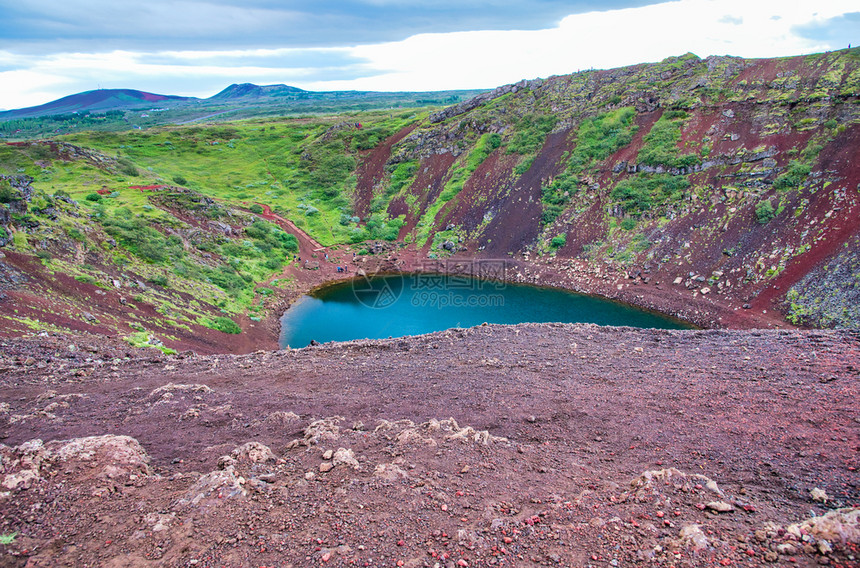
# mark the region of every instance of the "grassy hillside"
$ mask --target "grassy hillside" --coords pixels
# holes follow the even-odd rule
[[[238,205],[256,201],[270,205],[276,212],[286,216],[324,245],[363,240],[377,236],[353,220],[352,199],[356,182],[356,170],[362,152],[375,146],[405,127],[427,117],[425,112],[411,110],[398,113],[371,113],[352,118],[343,116],[316,119],[280,120],[255,120],[211,126],[193,126],[158,129],[145,132],[83,134],[63,138],[74,144],[91,148],[116,158],[127,165],[124,176],[110,180],[118,189],[129,183],[166,183],[186,187]],[[51,177],[43,175],[44,182],[52,181]]]

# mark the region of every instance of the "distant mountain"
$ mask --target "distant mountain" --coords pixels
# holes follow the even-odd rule
[[[0,120],[66,114],[77,112],[119,110],[151,106],[155,103],[197,101],[197,98],[157,94],[131,89],[99,89],[70,95],[42,105],[20,109],[0,112]]]
[[[59,135],[83,130],[116,131],[131,129],[144,129],[167,124],[185,124],[201,121],[215,122],[272,116],[288,116],[304,114],[331,114],[381,109],[428,107],[440,107],[460,103],[482,92],[477,90],[436,91],[432,92],[310,91],[282,84],[266,85],[233,84],[209,98],[203,98],[163,95],[128,89],[103,89],[71,95],[43,105],[0,112],[0,139],[25,139]],[[160,112],[148,112],[151,108]]]
[[[242,98],[257,98],[287,96],[293,96],[308,92],[299,88],[281,84],[261,86],[250,83],[245,83],[241,84],[233,84],[206,100],[224,100]]]

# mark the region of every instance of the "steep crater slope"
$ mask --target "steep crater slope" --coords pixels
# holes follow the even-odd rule
[[[425,175],[390,200],[390,215],[403,215],[408,232],[400,235],[432,257],[477,255],[555,263],[551,274],[534,269],[522,279],[537,282],[547,279],[575,288],[583,281],[581,269],[599,281],[606,272],[624,272],[627,281],[613,279],[603,292],[625,298],[662,294],[642,288],[678,288],[688,300],[688,317],[696,318],[697,303],[705,314],[700,323],[732,326],[731,318],[719,321],[709,304],[763,312],[784,308],[790,322],[812,325],[858,325],[843,283],[818,291],[794,289],[801,279],[856,239],[860,173],[860,104],[860,57],[857,50],[765,61],[716,56],[705,60],[689,55],[655,64],[562,76],[510,85],[437,113],[393,148],[389,169],[413,163]]]

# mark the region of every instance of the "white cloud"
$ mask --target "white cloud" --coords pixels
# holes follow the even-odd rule
[[[369,60],[371,67],[380,71],[379,75],[351,81],[319,81],[305,87],[316,89],[357,88],[361,89],[412,90],[492,87],[522,79],[569,73],[588,68],[606,68],[659,60],[690,51],[702,57],[709,55],[735,55],[747,57],[771,57],[793,55],[843,47],[813,42],[793,32],[795,26],[828,19],[856,9],[855,0],[830,0],[826,2],[787,2],[783,0],[680,0],[636,8],[579,14],[566,17],[556,28],[536,31],[489,31],[417,35],[400,42],[355,47],[352,54]]]
[[[482,31],[415,35],[402,41],[343,48],[308,48],[195,51],[166,50],[155,53],[116,51],[104,53],[68,53],[45,56],[20,56],[0,51],[0,67],[12,70],[0,73],[0,107],[13,108],[36,105],[74,92],[97,88],[134,88],[178,95],[209,96],[232,82],[286,83],[312,90],[434,90],[468,88],[490,88],[522,79],[569,73],[588,68],[607,68],[662,59],[690,51],[700,56],[729,54],[747,57],[768,57],[792,55],[845,47],[805,38],[795,31],[801,26],[820,23],[856,9],[856,0],[799,1],[775,0],[679,0],[635,8],[569,15],[554,28],[534,31]]]
[[[67,78],[58,75],[23,69],[0,72],[0,109],[11,109],[22,108],[36,105],[56,99],[70,93],[65,91],[70,82]]]

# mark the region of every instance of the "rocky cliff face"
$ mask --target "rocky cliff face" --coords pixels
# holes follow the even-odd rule
[[[442,244],[460,240],[466,251],[486,256],[568,259],[621,270],[631,275],[626,285],[685,287],[691,295],[716,295],[735,308],[774,309],[793,285],[831,259],[830,267],[851,265],[853,247],[839,257],[833,255],[858,234],[860,118],[860,51],[854,50],[766,61],[717,56],[702,60],[691,54],[656,64],[587,72],[506,86],[438,113],[393,147],[388,166],[417,161],[419,171],[430,172],[391,200],[388,213],[405,216],[407,233],[432,258],[451,254]],[[857,325],[855,319],[824,317],[817,302],[807,303],[795,297],[795,322]],[[829,291],[829,313],[847,308],[852,300],[841,288]]]
[[[21,215],[27,213],[27,205],[33,195],[32,178],[28,176],[14,176],[0,175],[0,247],[4,246],[12,240],[12,236],[10,228],[14,214]]]

